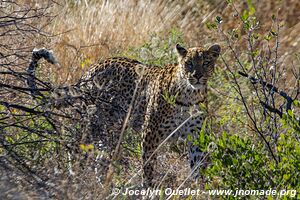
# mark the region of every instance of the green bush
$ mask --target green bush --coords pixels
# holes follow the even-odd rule
[[[162,67],[166,64],[173,63],[177,62],[177,57],[174,51],[175,46],[177,43],[184,44],[182,33],[180,32],[175,28],[174,28],[170,30],[168,34],[166,34],[165,38],[163,38],[157,35],[152,35],[149,41],[145,43],[139,47],[131,47],[122,53],[121,56],[127,57],[133,59],[135,59],[143,63],[151,65],[160,66]]]

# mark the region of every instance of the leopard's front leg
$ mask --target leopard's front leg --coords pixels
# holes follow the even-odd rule
[[[157,155],[156,150],[159,145],[160,140],[158,139],[157,135],[157,131],[153,131],[149,130],[144,133],[144,136],[142,144],[143,151],[142,155],[143,163],[144,177],[143,175],[145,185],[147,186],[154,187],[155,183],[154,176],[155,166],[157,162]]]

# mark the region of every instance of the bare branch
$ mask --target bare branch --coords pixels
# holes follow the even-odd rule
[[[286,111],[291,110],[291,106],[294,100],[288,94],[283,91],[281,91],[276,87],[275,86],[260,79],[255,78],[247,74],[240,71],[238,71],[239,74],[243,76],[248,78],[251,82],[252,84],[256,84],[258,83],[265,87],[267,87],[269,90],[274,92],[278,94],[283,97],[287,101],[286,106]]]

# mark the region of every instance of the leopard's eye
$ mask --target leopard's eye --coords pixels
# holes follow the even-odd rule
[[[209,66],[210,61],[204,61],[203,65],[207,66],[208,64]]]
[[[219,56],[219,53],[217,53],[213,52],[212,55],[215,59],[216,58]]]
[[[193,69],[193,65],[192,61],[187,61],[189,62],[186,62],[187,69],[190,71],[194,70]]]

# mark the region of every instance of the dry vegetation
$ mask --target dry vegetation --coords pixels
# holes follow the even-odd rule
[[[29,16],[38,16],[24,19],[21,27],[16,27],[10,32],[12,26],[1,26],[6,18],[0,18],[0,71],[12,70],[19,72],[25,71],[28,64],[30,53],[34,47],[46,47],[53,50],[59,61],[59,66],[43,63],[37,74],[39,78],[54,85],[65,85],[76,82],[81,75],[89,69],[89,65],[103,58],[116,55],[126,55],[137,59],[152,58],[154,54],[145,55],[144,51],[162,50],[154,62],[163,63],[169,59],[174,44],[179,41],[187,46],[208,45],[219,43],[222,47],[222,57],[219,61],[215,76],[210,84],[210,107],[211,131],[217,134],[226,132],[230,135],[237,135],[253,138],[252,142],[259,148],[261,137],[256,134],[260,131],[269,130],[268,121],[263,114],[259,115],[257,110],[262,109],[256,98],[260,98],[261,93],[251,96],[255,91],[247,80],[239,77],[236,83],[235,72],[241,69],[235,64],[240,60],[249,74],[257,75],[249,54],[255,52],[267,63],[266,68],[273,66],[276,59],[277,72],[273,77],[270,71],[262,77],[293,97],[300,92],[299,88],[300,42],[300,4],[299,0],[271,1],[233,1],[235,6],[227,5],[229,1],[219,0],[208,1],[204,0],[165,1],[161,0],[154,1],[150,0],[141,1],[133,0],[112,1],[100,0],[72,0],[43,2],[38,0],[21,0],[16,4],[3,0],[0,4],[0,17],[22,10],[20,16],[30,10]],[[20,160],[17,153],[3,148],[7,144],[2,142],[0,148],[1,157],[0,162],[0,198],[19,199],[31,199],[29,197],[63,199],[99,199],[103,191],[103,174],[94,171],[95,167],[99,169],[107,170],[108,163],[93,163],[94,158],[104,153],[94,149],[86,156],[81,152],[89,151],[86,146],[74,150],[72,145],[79,145],[82,140],[69,139],[69,131],[78,133],[76,122],[55,116],[52,122],[58,123],[59,133],[44,138],[49,142],[45,145],[20,148],[25,154]],[[112,187],[124,188],[127,184],[135,188],[141,188],[140,170],[141,166],[139,143],[140,136],[128,134],[125,137],[124,149],[121,154],[121,158],[115,167],[113,178]],[[168,174],[163,182],[167,186],[178,187],[189,173],[184,156],[171,147],[164,147],[165,153],[158,157],[163,176],[169,168]],[[15,139],[23,136],[18,128],[6,129],[7,125],[15,122],[16,118],[24,114],[25,111],[9,110],[10,116],[1,106],[0,125],[0,138],[3,142],[7,136]],[[240,19],[244,11],[249,9],[254,4],[258,24],[255,33],[260,37],[250,49],[248,38],[250,32],[243,29],[244,22]],[[20,93],[20,90],[6,89],[0,85],[0,94],[1,102],[18,103],[31,107],[36,105],[27,93]],[[208,187],[222,188],[228,180],[220,181],[220,177],[214,175],[214,170],[207,172],[207,183],[202,182],[198,185],[189,180],[184,186],[198,188]],[[0,74],[1,84],[11,84],[22,87],[26,86],[24,78],[7,74]],[[43,129],[53,133],[48,126],[39,121],[25,123],[24,125],[38,127],[39,132]],[[276,149],[277,143],[271,140],[267,131],[265,135],[272,149]],[[257,113],[258,131],[255,123],[249,119],[253,113]],[[283,105],[284,101],[277,95],[274,107]],[[248,115],[241,101],[244,97],[250,108]],[[277,131],[287,133],[286,128],[280,124]],[[272,31],[276,32],[271,40],[264,40]],[[241,85],[242,95],[232,88]],[[228,38],[230,34],[237,34],[237,39]],[[272,49],[271,58],[265,59],[270,49]],[[299,115],[299,108],[295,108],[294,115]],[[31,152],[37,147],[42,148],[35,152]],[[69,152],[77,154],[71,158]],[[221,19],[215,23],[218,15]],[[299,134],[295,140],[299,142]],[[35,139],[40,139],[38,133]],[[71,114],[59,112],[55,111],[60,114]]]
[[[204,24],[219,14],[224,19],[223,29],[228,30],[238,28],[236,12],[232,7],[228,7],[226,1],[199,1],[195,0],[191,1],[142,1],[128,0],[119,2],[97,1],[75,1],[66,2],[63,4],[54,6],[53,11],[57,16],[48,28],[47,31],[55,36],[51,42],[51,47],[56,53],[61,63],[64,68],[62,72],[65,76],[59,76],[60,82],[68,80],[76,80],[82,73],[80,62],[87,58],[91,64],[98,59],[108,57],[127,50],[131,47],[135,47],[140,46],[149,41],[153,35],[158,35],[162,37],[167,37],[172,28],[177,28],[182,34],[188,46],[207,45],[210,43],[221,43],[225,44],[224,38],[220,38],[220,34],[209,31]],[[281,30],[281,44],[280,53],[288,55],[300,48],[300,42],[297,33],[300,28],[298,22],[300,14],[298,9],[300,6],[298,1],[288,0],[290,1],[267,1],[255,3],[257,13],[261,26],[260,31],[263,33],[272,26],[272,22],[271,18],[274,13],[285,24]],[[237,3],[236,7],[240,11],[247,8],[246,3]],[[245,47],[245,41],[241,40],[235,45]]]
[[[129,0],[127,1],[113,2],[103,1],[90,1],[86,4],[82,1],[67,3],[61,6],[55,6],[53,12],[58,14],[48,31],[54,35],[60,34],[53,40],[52,47],[57,54],[58,58],[61,58],[62,65],[68,68],[62,71],[65,76],[60,76],[60,79],[72,79],[73,81],[78,78],[73,76],[84,69],[80,68],[80,62],[86,59],[91,63],[100,58],[104,58],[122,52],[130,47],[137,47],[149,41],[153,35],[158,35],[166,37],[172,28],[176,27],[183,32],[188,41],[198,39],[197,34],[201,28],[201,22],[208,16],[209,5],[193,1],[172,2],[164,1],[141,1]],[[205,39],[201,36],[200,40]],[[199,40],[196,44],[200,44]]]

